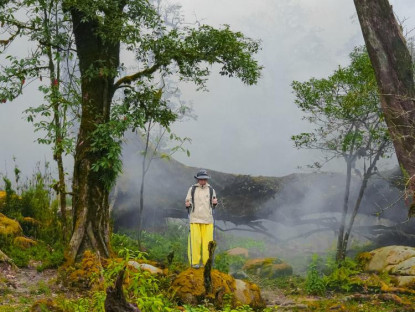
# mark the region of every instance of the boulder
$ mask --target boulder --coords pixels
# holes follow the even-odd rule
[[[215,304],[215,305],[220,307],[224,305],[224,295],[232,295],[232,306],[249,305],[254,308],[260,308],[265,306],[265,303],[261,296],[260,290],[258,286],[249,282],[236,279],[229,275],[217,270],[211,270],[212,282],[212,292],[207,294],[204,285],[203,269],[199,269],[189,268],[178,275],[173,282],[171,288],[181,303],[186,304],[202,304],[206,298]]]
[[[415,288],[415,248],[406,246],[394,246],[383,247],[364,254],[364,256],[360,255],[358,256],[365,259],[364,270],[370,272],[379,273],[386,272],[393,277],[392,281],[399,287],[404,287]]]
[[[293,271],[292,267],[288,264],[277,258],[261,258],[257,259],[252,259],[247,261],[244,265],[243,270],[250,274],[254,274],[264,278],[273,278],[292,275]]]

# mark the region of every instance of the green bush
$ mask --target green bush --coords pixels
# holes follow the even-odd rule
[[[225,252],[224,252],[217,254],[215,257],[214,267],[218,270],[222,272],[227,273],[231,270],[235,272],[241,269],[243,266],[246,260],[243,256],[240,256],[230,255]]]
[[[5,252],[13,261],[18,267],[27,267],[30,260],[37,261],[41,262],[37,269],[38,271],[42,271],[46,269],[52,268],[56,268],[62,264],[64,260],[64,247],[62,243],[56,243],[53,247],[42,242],[38,242],[37,244],[33,246],[26,249],[23,249],[12,244],[2,247],[3,252]]]
[[[343,262],[337,263],[332,259],[328,259],[328,265],[329,273],[324,277],[325,283],[328,288],[332,290],[350,292],[350,291],[359,289],[361,284],[359,279],[355,279],[353,278],[356,274],[360,273],[360,269],[358,263],[353,260],[347,257]]]
[[[314,295],[324,295],[326,291],[326,285],[322,276],[318,269],[319,261],[320,261],[318,255],[314,254],[312,258],[312,260],[309,266],[308,267],[306,279],[305,283],[305,287],[307,294]]]

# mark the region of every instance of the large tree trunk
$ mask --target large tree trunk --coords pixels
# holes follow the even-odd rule
[[[409,186],[413,195],[415,190],[415,158],[413,154],[415,150],[415,93],[412,60],[400,27],[395,19],[392,8],[387,0],[354,0],[363,34],[368,51],[376,76],[381,95],[381,104],[394,145],[399,163],[409,178]],[[414,200],[410,212],[410,216],[414,213]]]
[[[104,72],[115,72],[119,64],[119,43],[103,42],[97,33],[97,23],[93,20],[86,18],[83,13],[74,8],[71,11],[80,69],[82,77],[81,83],[82,93],[82,115],[75,154],[73,184],[73,231],[67,252],[67,261],[72,262],[87,249],[91,249],[105,257],[109,257],[109,241],[110,237],[109,218],[108,190],[105,185],[101,172],[92,170],[93,164],[101,157],[103,152],[95,152],[91,150],[92,136],[98,125],[109,121],[110,105],[114,92],[114,76],[102,74]]]

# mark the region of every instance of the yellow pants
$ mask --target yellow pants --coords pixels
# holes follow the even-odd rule
[[[209,224],[191,223],[190,226],[190,232],[188,240],[188,257],[190,265],[196,265],[200,263],[201,257],[205,265],[209,257],[208,248],[209,241],[213,241],[213,224]],[[202,252],[202,258],[201,255],[201,250]]]

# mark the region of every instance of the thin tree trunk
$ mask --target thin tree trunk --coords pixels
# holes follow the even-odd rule
[[[141,247],[142,229],[142,219],[144,207],[144,190],[145,176],[148,170],[151,160],[150,158],[148,166],[146,166],[146,160],[148,156],[149,143],[150,137],[151,126],[151,122],[150,120],[148,127],[146,135],[146,141],[145,148],[143,156],[142,165],[142,173],[140,189],[140,200],[139,204],[138,223],[138,227],[137,231],[138,241],[139,247]]]
[[[101,68],[114,72],[119,65],[119,53],[120,47],[119,42],[111,43],[102,41],[97,32],[97,22],[87,17],[75,8],[71,8],[71,12],[81,75],[82,103],[82,115],[75,153],[73,184],[73,233],[66,254],[67,259],[69,263],[76,261],[85,249],[91,249],[103,256],[108,258],[110,251],[110,237],[108,191],[101,171],[92,171],[92,167],[101,156],[103,152],[92,151],[91,146],[93,132],[99,124],[103,124],[109,121],[110,105],[114,91],[114,76],[98,74]]]
[[[361,202],[363,198],[367,185],[369,179],[372,174],[373,169],[375,168],[376,164],[380,157],[383,152],[386,142],[384,142],[381,146],[376,155],[373,161],[367,170],[365,171],[362,183],[360,188],[358,197],[355,204],[347,229],[344,236],[343,245],[343,253],[342,251],[343,256],[344,256],[342,260],[344,260],[346,253],[349,239],[355,219],[356,216],[360,208]]]
[[[343,205],[342,215],[338,234],[338,238],[336,256],[336,262],[339,262],[344,258],[342,254],[343,248],[343,239],[348,209],[350,191],[351,179],[352,160],[352,156],[350,155],[347,159],[346,182]]]
[[[143,224],[142,220],[144,205],[144,189],[145,173],[143,172],[141,180],[140,191],[140,203],[138,217],[138,241],[139,247],[141,247],[142,233],[142,224]],[[144,163],[145,159],[145,157],[143,161]]]
[[[51,45],[52,37],[51,30],[49,26],[49,22],[52,17],[48,15],[46,8],[44,8],[44,28],[47,35],[46,50],[48,61],[48,67],[50,78],[50,83],[52,96],[51,97],[53,113],[54,133],[54,160],[56,161],[58,169],[58,179],[59,181],[56,190],[58,194],[59,198],[62,226],[62,234],[65,241],[68,233],[67,225],[66,202],[66,189],[65,176],[62,153],[63,155],[63,146],[62,125],[60,121],[59,100],[59,86],[60,72],[59,64],[55,67]],[[57,34],[59,30],[55,28],[56,34]]]
[[[375,71],[377,82],[380,90],[381,104],[394,145],[397,157],[402,169],[409,179],[409,186],[413,197],[415,189],[415,158],[413,154],[415,150],[415,92],[412,60],[400,27],[395,19],[392,8],[387,0],[354,0],[361,27],[370,58]],[[411,216],[415,211],[415,202],[413,199],[409,215]]]

